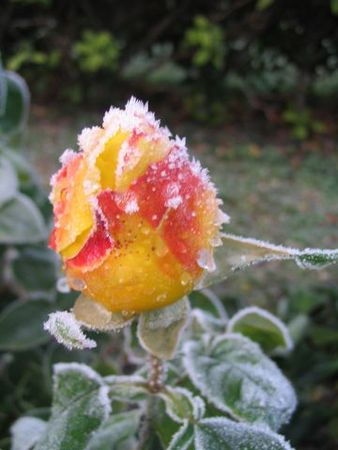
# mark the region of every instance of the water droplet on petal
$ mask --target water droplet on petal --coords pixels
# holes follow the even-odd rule
[[[68,283],[71,288],[78,291],[82,291],[86,286],[84,282],[80,279],[76,278],[68,278]]]
[[[183,272],[180,278],[181,282],[182,285],[184,286],[188,284],[191,280],[191,277],[187,272]]]
[[[163,257],[164,256],[168,253],[168,249],[165,243],[161,240],[159,240],[156,244],[155,250],[155,254],[159,257]]]
[[[167,297],[167,294],[165,293],[161,293],[163,294],[159,294],[156,298],[156,302],[161,303],[165,301]]]
[[[141,232],[145,235],[149,235],[150,231],[150,230],[149,228],[144,226],[141,230]]]
[[[210,272],[214,271],[216,268],[215,261],[214,261],[212,252],[206,249],[201,249],[199,252],[197,260],[197,264],[202,268]]]

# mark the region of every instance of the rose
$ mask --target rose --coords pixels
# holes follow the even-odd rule
[[[146,106],[132,97],[123,110],[112,108],[104,116],[103,127],[85,128],[79,136],[80,153],[67,149],[60,159],[62,167],[51,179],[52,190],[50,198],[54,208],[54,226],[49,245],[61,255],[69,284],[110,311],[131,314],[162,307],[178,300],[191,291],[206,270],[213,270],[213,247],[219,242],[219,226],[228,218],[218,209],[221,201],[217,199],[215,189],[206,172],[197,161],[189,159],[184,139],[172,139],[169,130],[160,126]]]

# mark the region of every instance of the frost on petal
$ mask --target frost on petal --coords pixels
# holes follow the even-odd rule
[[[61,312],[60,311],[55,313],[50,314],[47,321],[44,324],[44,329],[54,336],[58,343],[63,345],[70,350],[75,349],[96,348],[96,342],[87,338],[82,331],[80,323],[75,318],[73,314],[65,311]]]
[[[66,149],[60,157],[59,160],[62,165],[66,165],[70,162],[77,157],[78,154],[71,149]]]
[[[89,152],[94,150],[99,140],[102,135],[102,129],[99,127],[94,127],[90,128],[84,128],[78,137],[78,144],[80,148],[86,152]]]

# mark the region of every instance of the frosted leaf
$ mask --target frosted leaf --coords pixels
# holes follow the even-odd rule
[[[192,302],[192,307],[195,309],[199,309],[215,317],[216,318],[221,319],[224,323],[228,320],[228,316],[226,311],[222,302],[219,298],[211,289],[206,288],[198,292],[194,292],[190,294],[190,298]]]
[[[145,350],[161,359],[171,359],[174,355],[181,335],[187,320],[190,308],[189,300],[185,298],[173,304],[159,309],[146,312],[141,314],[139,318],[137,333],[140,343]]]
[[[113,313],[100,304],[82,294],[77,299],[74,305],[73,312],[76,319],[82,324],[88,328],[98,330],[119,330],[129,324],[133,317],[131,314],[124,315],[122,312],[118,313]]]
[[[58,343],[63,345],[70,350],[75,349],[96,348],[96,342],[87,338],[82,331],[80,323],[79,323],[71,312],[61,311],[49,314],[48,319],[44,324],[44,329],[54,336]]]
[[[205,289],[201,291],[191,293],[189,297],[191,301],[192,309],[191,315],[190,328],[193,334],[200,334],[205,332],[212,333],[224,333],[226,325],[228,319],[227,314],[222,303],[215,293],[209,289]]]
[[[138,430],[140,418],[140,410],[131,410],[133,411],[123,412],[118,414],[114,414],[106,420],[94,434],[90,440],[85,450],[108,450],[117,449],[122,450],[123,447],[125,450],[135,448],[137,448],[131,443],[130,438],[134,436]]]
[[[214,255],[216,264],[216,270],[211,274],[206,274],[201,282],[198,286],[199,289],[221,281],[225,279],[235,271],[264,261],[283,260],[294,260],[299,267],[306,269],[319,269],[324,268],[338,261],[338,249],[330,250],[313,249],[309,248],[304,250],[276,245],[251,238],[246,238],[222,232],[221,237],[223,241],[223,245],[215,249]]]
[[[0,158],[0,205],[2,205],[14,197],[17,191],[18,187],[18,182],[17,175],[12,165],[9,160],[2,156]]]
[[[183,348],[183,362],[190,379],[206,398],[220,410],[230,414],[236,418],[254,423],[265,423],[273,429],[279,429],[281,425],[288,422],[296,406],[296,399],[294,391],[290,383],[283,375],[275,363],[265,356],[258,345],[243,336],[234,334],[227,334],[219,336],[204,335],[202,339],[187,342]]]
[[[223,417],[212,418],[204,419],[195,425],[195,450],[218,450],[222,449],[233,450],[292,450],[288,442],[281,436],[276,433],[272,432],[267,429],[241,423],[236,423]]]
[[[210,314],[202,310],[198,309],[193,309],[191,313],[190,329],[192,333],[192,335],[206,333],[204,332],[210,333],[214,333],[216,334],[225,332],[225,322],[221,320],[216,318]]]
[[[108,395],[109,389],[104,383],[101,377],[92,369],[84,364],[74,363],[68,364],[57,364],[55,367],[53,381],[53,396],[52,413],[46,430],[34,450],[63,450],[67,448],[74,450],[81,450],[85,448],[94,433],[109,416],[111,412],[111,404]]]
[[[167,450],[190,450],[192,447],[193,442],[194,438],[194,432],[193,425],[191,424],[186,420],[178,431],[174,434],[170,443]]]
[[[32,417],[22,417],[15,422],[11,427],[10,432],[11,430],[12,441],[11,450],[31,450],[38,441],[42,435],[46,428],[47,424],[46,422],[38,418]]]
[[[259,344],[265,352],[277,354],[288,352],[292,349],[293,345],[288,329],[277,317],[267,311],[257,307],[249,307],[241,310],[232,317],[228,324],[227,329],[228,333],[239,333],[248,337]]]
[[[104,378],[105,383],[109,386],[109,394],[111,398],[125,402],[130,401],[134,403],[137,402],[144,401],[149,394],[147,379],[137,375],[124,376],[120,375],[112,375]]]
[[[166,407],[167,414],[176,422],[183,423],[187,420],[192,421],[199,420],[205,415],[205,405],[203,400],[199,397],[194,395],[188,390],[184,388],[166,386],[158,395],[164,400]]]

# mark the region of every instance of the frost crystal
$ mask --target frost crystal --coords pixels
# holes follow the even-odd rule
[[[128,201],[125,206],[125,209],[124,209],[127,214],[131,214],[137,212],[139,209],[139,207],[136,199],[131,199],[133,200]]]
[[[66,149],[60,157],[59,160],[62,165],[66,165],[77,156],[77,153],[75,152],[71,149]]]
[[[53,366],[53,369],[54,375],[58,375],[69,371],[74,371],[79,372],[85,376],[87,378],[96,382],[101,385],[103,383],[101,377],[90,367],[85,364],[81,363],[74,362],[70,363],[58,363]]]
[[[80,323],[77,321],[72,313],[64,311],[63,312],[59,312],[53,313],[49,315],[48,320],[44,324],[44,329],[50,333],[59,343],[63,345],[70,350],[75,348],[79,349],[92,348],[96,347],[96,343],[92,340],[87,338],[84,334],[81,329]]]

